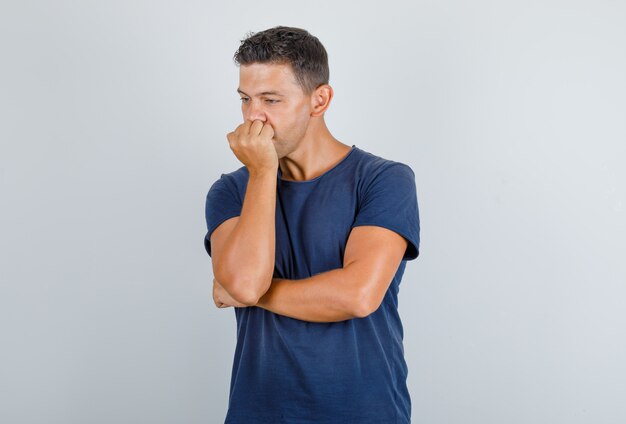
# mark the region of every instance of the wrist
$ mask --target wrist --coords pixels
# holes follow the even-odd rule
[[[262,179],[263,178],[276,178],[278,171],[278,167],[275,168],[273,167],[255,168],[247,167],[249,175],[252,178]]]
[[[256,304],[256,306],[266,309],[267,309],[267,307],[270,303],[275,288],[278,283],[276,283],[280,280],[276,278],[272,278],[272,281],[267,291],[261,296]]]

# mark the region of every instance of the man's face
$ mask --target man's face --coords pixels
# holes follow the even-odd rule
[[[301,87],[297,82],[289,64],[267,64],[256,63],[240,66],[240,81],[238,91],[241,97],[243,118],[251,121],[260,120],[271,125],[274,130],[273,141],[279,158],[284,157],[296,149],[306,132],[311,116],[311,96],[304,93]]]

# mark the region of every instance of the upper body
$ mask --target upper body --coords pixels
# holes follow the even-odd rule
[[[236,307],[237,344],[233,366],[229,409],[227,423],[341,423],[348,422],[371,423],[404,423],[410,420],[410,399],[406,384],[407,368],[403,355],[403,329],[398,310],[398,291],[407,261],[418,256],[419,226],[413,171],[405,164],[383,159],[354,146],[337,165],[314,179],[303,181],[283,180],[278,172],[275,228],[276,244],[274,278],[291,280],[306,285],[308,278],[343,267],[346,247],[351,230],[373,228],[396,233],[409,241],[381,302],[375,311],[365,316],[333,322],[311,322],[275,313],[260,306]],[[244,167],[224,175],[212,185],[207,197],[207,233],[205,248],[211,253],[210,235],[221,223],[240,215],[249,175]],[[326,281],[338,285],[341,281]]]
[[[231,150],[244,166],[216,181],[207,195],[206,214],[208,229],[204,243],[212,259],[214,274],[214,301],[218,307],[235,307],[238,332],[227,422],[409,422],[410,401],[406,387],[406,367],[402,351],[402,328],[397,310],[397,295],[406,260],[418,256],[419,226],[413,171],[406,165],[381,158],[334,139],[323,119],[334,93],[328,82],[327,54],[318,39],[297,28],[276,27],[244,39],[235,57],[241,69],[238,92],[241,96],[244,122],[226,136]]]

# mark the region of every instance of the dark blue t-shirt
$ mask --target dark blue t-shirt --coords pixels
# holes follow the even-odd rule
[[[353,145],[349,153],[335,166],[317,178],[305,181],[285,181],[279,168],[277,178],[275,277],[297,280],[342,267],[346,243],[352,227],[367,225],[380,226],[398,233],[408,241],[408,247],[380,307],[370,316],[331,323],[313,323],[278,315],[258,307],[236,308],[237,340],[231,379],[229,407],[225,423],[299,423],[410,423],[411,404],[406,384],[407,368],[403,352],[403,327],[397,310],[399,286],[407,261],[417,257],[419,245],[419,221],[414,173],[408,165],[376,156]],[[204,241],[207,252],[211,254],[210,235],[225,220],[240,215],[248,179],[246,166],[228,174],[222,174],[209,190],[206,201],[206,219],[208,230]]]

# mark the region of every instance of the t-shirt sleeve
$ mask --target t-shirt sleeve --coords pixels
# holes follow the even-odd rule
[[[397,162],[378,173],[369,183],[362,196],[355,220],[352,227],[361,226],[380,226],[396,232],[405,238],[409,242],[402,260],[416,259],[419,254],[419,240],[420,225],[414,172],[408,165]]]
[[[211,187],[208,192],[206,199],[205,210],[205,215],[207,228],[207,232],[204,239],[205,250],[211,257],[211,251],[210,238],[213,231],[221,224],[228,219],[237,216],[241,214],[242,203],[238,195],[236,187],[233,183],[228,181],[226,176],[222,175]]]

